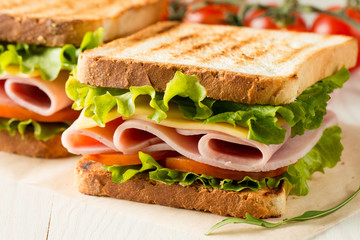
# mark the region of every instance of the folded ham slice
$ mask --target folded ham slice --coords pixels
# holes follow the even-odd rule
[[[0,105],[8,105],[11,100],[13,105],[17,105],[41,115],[45,116],[49,116],[71,105],[72,101],[66,96],[65,89],[65,83],[68,77],[68,72],[60,72],[59,76],[55,80],[50,82],[45,80],[40,77],[28,77],[7,75],[1,76],[0,83],[1,93],[2,97],[0,97]]]
[[[91,154],[99,154],[112,152],[116,152],[118,151],[113,143],[113,138],[115,130],[123,123],[123,119],[119,118],[106,124],[105,128],[100,127],[96,127],[85,129],[77,129],[73,126],[76,126],[78,120],[75,121],[67,130],[63,132],[62,137],[62,144],[70,153],[86,155]]]
[[[96,128],[77,130],[72,127],[65,131],[63,135],[63,144],[70,152],[78,154],[99,154],[103,152],[115,151],[127,154],[133,154],[139,151],[147,152],[169,150],[176,151],[180,154],[196,161],[225,169],[254,172],[274,170],[294,163],[308,152],[317,143],[325,129],[335,124],[336,120],[335,114],[329,111],[323,122],[322,126],[316,130],[308,131],[303,135],[290,138],[290,129],[288,129],[286,139],[282,144],[276,145],[268,145],[247,139],[240,139],[220,132],[208,130],[195,130],[177,129],[156,124],[152,122],[136,119],[129,119],[123,122],[121,121],[115,129],[117,123],[112,122],[105,127],[103,133]],[[90,146],[79,148],[74,140],[79,133],[96,139],[97,142],[92,148],[90,140]],[[107,148],[99,149],[95,148],[100,141]]]

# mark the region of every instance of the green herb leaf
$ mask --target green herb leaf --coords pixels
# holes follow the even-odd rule
[[[206,235],[210,234],[211,233],[215,230],[225,225],[232,223],[243,223],[260,226],[268,228],[273,228],[281,225],[288,222],[297,221],[305,221],[326,216],[338,210],[344,206],[352,200],[360,191],[360,186],[351,196],[341,203],[334,207],[326,210],[324,211],[308,211],[299,216],[287,219],[285,219],[280,222],[276,223],[272,223],[259,219],[252,217],[250,214],[246,213],[246,219],[234,218],[228,218],[216,224],[209,229],[206,233]]]

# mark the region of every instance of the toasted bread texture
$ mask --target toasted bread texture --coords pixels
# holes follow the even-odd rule
[[[102,164],[88,160],[84,158],[77,163],[75,170],[75,176],[76,184],[80,192],[88,195],[103,196],[145,203],[149,203],[178,208],[210,212],[216,214],[226,216],[232,216],[241,218],[245,218],[245,213],[249,213],[256,218],[260,218],[279,217],[284,213],[285,209],[287,194],[283,185],[273,189],[264,188],[258,191],[245,190],[240,192],[227,191],[209,188],[205,188],[202,184],[193,184],[190,186],[182,186],[178,184],[173,184],[169,185],[149,179],[147,173],[139,174],[124,183],[119,184],[111,181],[111,174],[102,168]]]
[[[94,31],[101,27],[104,27],[104,41],[109,41],[122,36],[128,35],[158,21],[162,12],[162,0],[78,0],[74,1],[70,0],[48,0],[44,1],[30,0],[19,0],[15,1],[5,0],[0,2],[0,41],[17,42],[49,46],[62,46],[66,44],[72,44],[79,46],[85,33],[89,31]]]
[[[343,66],[349,68],[355,65],[357,57],[357,41],[353,38],[342,36],[334,36],[271,30],[261,30],[242,27],[189,24],[174,22],[160,22],[124,39],[119,39],[95,49],[87,51],[80,56],[78,67],[78,80],[84,83],[104,87],[127,88],[131,86],[151,85],[158,91],[164,91],[167,83],[172,79],[176,71],[180,71],[188,75],[195,75],[200,79],[200,83],[206,88],[208,97],[216,99],[255,104],[283,104],[290,103],[308,87],[320,80],[334,73]]]
[[[53,138],[46,141],[39,140],[34,137],[34,134],[29,132],[25,134],[23,138],[18,132],[12,136],[9,134],[7,130],[0,130],[0,151],[3,151],[32,157],[47,158],[61,158],[66,157],[72,155],[61,145],[61,133]]]

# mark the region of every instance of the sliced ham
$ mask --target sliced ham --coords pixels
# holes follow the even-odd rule
[[[165,143],[169,146],[158,150],[174,150],[182,155],[194,160],[210,165],[222,168],[245,171],[262,168],[270,158],[282,145],[267,145],[254,141],[246,139],[239,139],[225,134],[212,131],[200,130],[184,130],[167,127],[146,121],[135,119],[130,119],[119,126],[114,135],[114,143],[117,149],[125,154],[133,154],[139,151],[150,152],[153,146],[161,143]],[[228,146],[232,143],[231,149],[225,152],[224,145]],[[222,145],[219,149],[216,145]],[[141,136],[147,136],[145,139]],[[251,154],[255,152],[259,154]]]
[[[71,105],[72,101],[66,96],[65,89],[65,83],[68,76],[68,72],[60,72],[58,78],[50,82],[45,80],[40,77],[33,77],[31,78],[27,77],[6,75],[1,77],[0,81],[1,95],[4,95],[0,99],[0,105],[17,105],[41,115],[45,116],[49,116]],[[8,102],[12,101],[12,103]]]
[[[117,151],[126,154],[134,154],[140,151],[147,152],[169,150],[176,151],[180,154],[186,157],[202,163],[226,169],[254,172],[274,170],[294,163],[308,152],[318,141],[322,135],[323,131],[336,123],[336,118],[334,114],[329,111],[323,122],[322,126],[316,130],[308,131],[303,135],[290,138],[290,129],[288,129],[286,139],[282,144],[276,145],[268,145],[247,139],[241,139],[219,132],[208,130],[195,130],[177,129],[156,124],[152,122],[136,119],[129,119],[123,122],[107,124],[105,128],[93,128],[82,130],[77,130],[72,127],[64,132],[63,143],[69,151],[78,154],[97,154],[108,151]],[[71,135],[84,134],[84,131],[92,132],[85,136],[92,136],[98,143],[102,143],[103,148],[99,148],[95,145],[80,149],[74,144],[69,148],[69,142],[71,142]],[[104,138],[104,133],[99,130],[109,129]]]
[[[276,152],[262,169],[261,171],[268,171],[293,164],[297,162],[297,160],[301,158],[307,154],[316,144],[320,139],[325,129],[334,125],[337,123],[337,119],[335,113],[329,110],[328,111],[327,115],[324,117],[322,125],[318,129],[310,131],[306,131],[303,136],[297,136],[293,138],[289,138],[280,149]]]
[[[6,79],[4,79],[0,78],[0,105],[5,106],[15,107],[19,107],[13,100],[9,98],[5,91],[4,85],[5,86]]]
[[[118,126],[124,122],[120,117],[106,124],[105,128],[100,127],[96,127],[85,129],[76,129],[74,126],[77,124],[75,120],[72,126],[63,132],[62,137],[62,144],[70,153],[87,155],[90,154],[99,154],[113,152],[118,152],[118,151],[113,143],[113,139],[114,133]]]

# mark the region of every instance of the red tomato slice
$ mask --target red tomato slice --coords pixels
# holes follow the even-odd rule
[[[141,164],[141,162],[139,158],[139,154],[130,154],[126,155],[119,153],[105,153],[107,154],[86,155],[84,157],[90,160],[94,161],[99,162],[106,165],[119,165],[123,166],[132,165],[136,165]],[[168,158],[166,157],[177,155],[177,154],[171,151],[159,151],[157,152],[152,152],[147,154],[151,155],[155,160],[160,160]]]
[[[162,166],[167,168],[176,170],[184,172],[191,172],[199,174],[203,174],[223,179],[242,180],[245,176],[249,176],[253,179],[258,180],[265,177],[274,177],[280,175],[286,171],[287,167],[283,167],[272,171],[266,172],[250,172],[236,171],[215,167],[192,160],[187,158],[183,156],[178,156],[178,153],[169,151],[161,151],[149,153],[155,160],[160,161]],[[107,153],[109,154],[85,155],[84,157],[90,160],[102,163],[108,165],[121,165],[119,166],[136,165],[141,164],[138,154],[124,155],[120,153]]]
[[[38,114],[26,109],[13,105],[12,106],[8,105],[9,106],[0,105],[0,117],[7,118],[15,118],[21,120],[25,120],[32,119],[36,121],[43,122],[56,122],[73,121],[77,119],[80,113],[79,111],[75,111],[69,107],[62,110],[54,114],[49,116],[45,116]]]
[[[184,172],[191,172],[199,174],[203,174],[223,179],[241,180],[245,177],[248,176],[253,179],[258,180],[265,177],[274,177],[280,175],[287,170],[287,166],[272,171],[266,172],[251,172],[235,171],[216,167],[201,163],[187,158],[182,156],[178,156],[176,157],[172,157],[166,158],[165,163],[165,167],[176,170]]]

